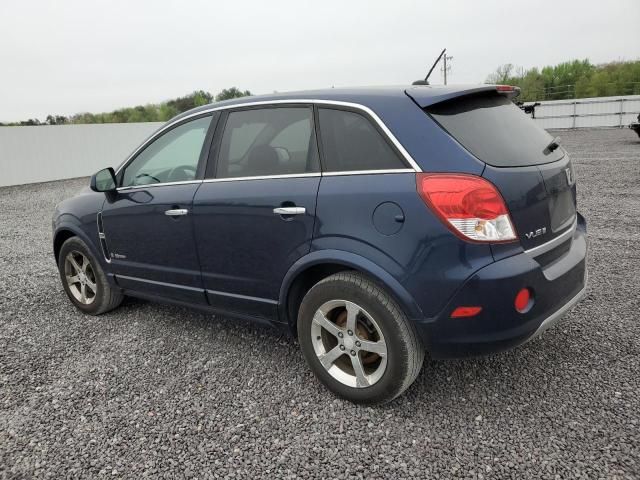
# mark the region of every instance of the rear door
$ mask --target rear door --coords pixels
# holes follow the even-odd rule
[[[280,106],[238,109],[224,114],[220,121],[223,128],[218,129],[205,180],[194,198],[194,227],[204,286],[209,303],[218,309],[276,320],[280,285],[290,266],[309,251],[316,217],[316,200],[320,178],[320,172],[313,120],[313,108],[308,105]]]
[[[554,143],[554,138],[536,124],[507,98],[495,92],[483,92],[478,94],[459,97],[427,107],[426,112],[471,153],[487,164],[482,175],[496,185],[506,201],[523,247],[530,250],[563,234],[574,225],[576,214],[576,194],[573,168],[570,159],[562,147]]]

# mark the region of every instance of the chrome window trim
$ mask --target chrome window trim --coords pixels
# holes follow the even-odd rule
[[[115,190],[120,191],[127,191],[141,189],[145,189],[153,187],[167,186],[176,185],[196,184],[202,183],[202,180],[188,180],[186,181],[167,182],[142,185],[136,185],[123,187],[119,187]]]
[[[200,182],[204,183],[214,183],[236,181],[258,180],[273,179],[297,178],[314,177],[319,177],[323,175],[319,172],[313,172],[311,173],[285,174],[270,175],[256,176],[234,177],[224,178],[217,178],[205,179]]]
[[[124,191],[124,192],[155,187],[192,184],[230,182],[239,181],[277,179],[298,178],[304,178],[328,176],[339,176],[360,175],[383,174],[410,173],[415,173],[414,169],[407,168],[403,169],[391,169],[369,170],[348,171],[328,172],[324,173],[318,172],[290,174],[283,174],[255,176],[220,178],[214,178],[201,180],[197,180],[157,183],[145,185],[139,185],[123,187],[118,187],[116,191]]]
[[[195,117],[202,116],[213,112],[247,107],[292,104],[303,104],[339,106],[356,109],[366,113],[374,120],[412,168],[407,170],[417,172],[421,172],[422,170],[412,157],[376,113],[368,107],[357,103],[331,100],[311,99],[301,99],[290,99],[248,102],[244,103],[214,107],[199,111],[175,120],[165,125],[155,132],[132,153],[115,171],[116,177],[124,167],[126,167],[137,154],[160,136],[167,130],[178,124]],[[166,184],[177,184],[180,182],[171,182]],[[324,174],[330,174],[334,172],[324,172]]]
[[[323,173],[323,176],[337,176],[358,175],[381,174],[407,173],[415,173],[415,170],[408,168],[402,169],[389,169],[367,170],[341,171],[329,172]]]
[[[576,230],[577,226],[577,217],[570,228],[555,238],[545,243],[527,250],[524,252],[531,257],[534,258],[538,256],[551,250],[557,246],[563,243],[573,236]]]

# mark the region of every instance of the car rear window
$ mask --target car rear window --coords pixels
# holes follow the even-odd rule
[[[545,153],[546,148],[554,139],[507,98],[498,94],[460,97],[428,107],[426,111],[451,135],[476,157],[488,164],[499,167],[515,167],[548,163],[561,159],[565,152],[560,148]]]

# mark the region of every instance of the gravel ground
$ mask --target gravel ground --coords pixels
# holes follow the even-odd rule
[[[640,210],[640,141],[630,130],[595,130],[559,133],[573,157],[579,185],[579,206],[590,227],[590,294],[568,315],[570,320],[515,351],[483,359],[440,362],[427,360],[415,384],[404,396],[384,407],[364,408],[336,399],[312,377],[294,340],[273,330],[183,309],[129,300],[119,310],[97,318],[83,316],[65,299],[51,255],[50,218],[54,205],[86,184],[86,179],[0,189],[0,478],[92,477],[297,478],[640,478],[640,323],[638,319],[640,266],[638,214]]]

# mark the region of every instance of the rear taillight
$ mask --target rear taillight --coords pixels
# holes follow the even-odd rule
[[[516,240],[517,236],[504,201],[496,187],[488,181],[480,177],[462,174],[432,174],[418,173],[417,178],[417,188],[418,192],[427,204],[445,223],[458,236],[464,239],[479,242],[508,242]]]

